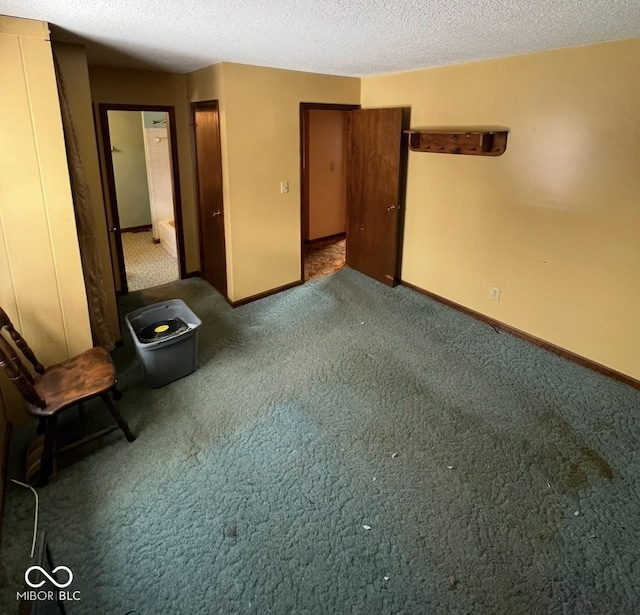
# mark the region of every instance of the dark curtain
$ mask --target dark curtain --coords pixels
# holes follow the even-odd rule
[[[57,80],[72,192],[82,265],[87,296],[90,320],[94,343],[112,350],[115,346],[116,340],[108,325],[107,312],[107,300],[105,291],[101,281],[104,279],[104,263],[97,244],[96,229],[90,192],[85,176],[70,106],[65,87],[65,80],[54,51],[54,61]]]

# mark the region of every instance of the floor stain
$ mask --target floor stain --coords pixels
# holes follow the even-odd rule
[[[580,451],[587,463],[593,467],[600,475],[603,478],[611,481],[614,477],[614,473],[612,468],[607,461],[594,450],[586,446],[582,446]]]
[[[543,423],[549,433],[549,442],[556,451],[563,451],[558,455],[551,455],[547,458],[557,467],[565,467],[566,481],[560,481],[560,488],[564,484],[569,491],[575,491],[591,487],[596,477],[610,481],[616,476],[610,464],[595,450],[586,444],[582,438],[576,433],[568,421],[551,410],[547,410],[543,415]]]
[[[590,485],[587,474],[578,463],[570,462],[569,467],[568,484],[570,488],[575,489],[580,489],[589,487]]]

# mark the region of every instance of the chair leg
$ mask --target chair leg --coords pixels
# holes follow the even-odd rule
[[[87,434],[87,420],[86,411],[83,403],[79,403],[78,408],[79,420],[83,436]]]
[[[37,435],[42,435],[45,433],[46,429],[46,420],[41,418],[38,421],[37,432],[36,430]]]
[[[122,398],[122,394],[120,390],[117,387],[117,385],[115,385],[109,390],[111,390],[113,397],[114,400],[118,400]]]
[[[46,485],[53,471],[53,459],[56,429],[56,417],[51,417],[45,420],[45,426],[44,443],[41,458],[40,469],[35,480],[36,486],[41,487]]]
[[[131,432],[127,423],[123,418],[115,406],[108,393],[101,396],[103,400],[107,406],[110,412],[115,419],[118,425],[125,435],[126,439],[130,442],[132,442],[136,439],[135,435]]]

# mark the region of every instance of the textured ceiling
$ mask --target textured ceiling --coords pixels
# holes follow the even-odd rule
[[[154,68],[177,72],[187,72],[220,61],[227,61],[342,75],[360,76],[457,63],[575,45],[640,36],[640,0],[378,0],[68,0],[0,0],[0,14],[36,19],[51,22],[55,39],[85,42],[91,63],[98,64]]]

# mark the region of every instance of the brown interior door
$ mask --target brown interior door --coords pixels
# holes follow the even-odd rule
[[[401,156],[401,143],[403,110],[399,108],[389,109],[365,109],[350,112],[349,139],[347,265],[385,284],[392,286],[396,284],[398,251],[399,203]]]
[[[226,262],[224,230],[224,220],[221,154],[218,101],[209,101],[204,103],[193,103],[192,108],[195,136],[196,168],[198,191],[201,268],[201,276],[226,297],[227,293]]]

